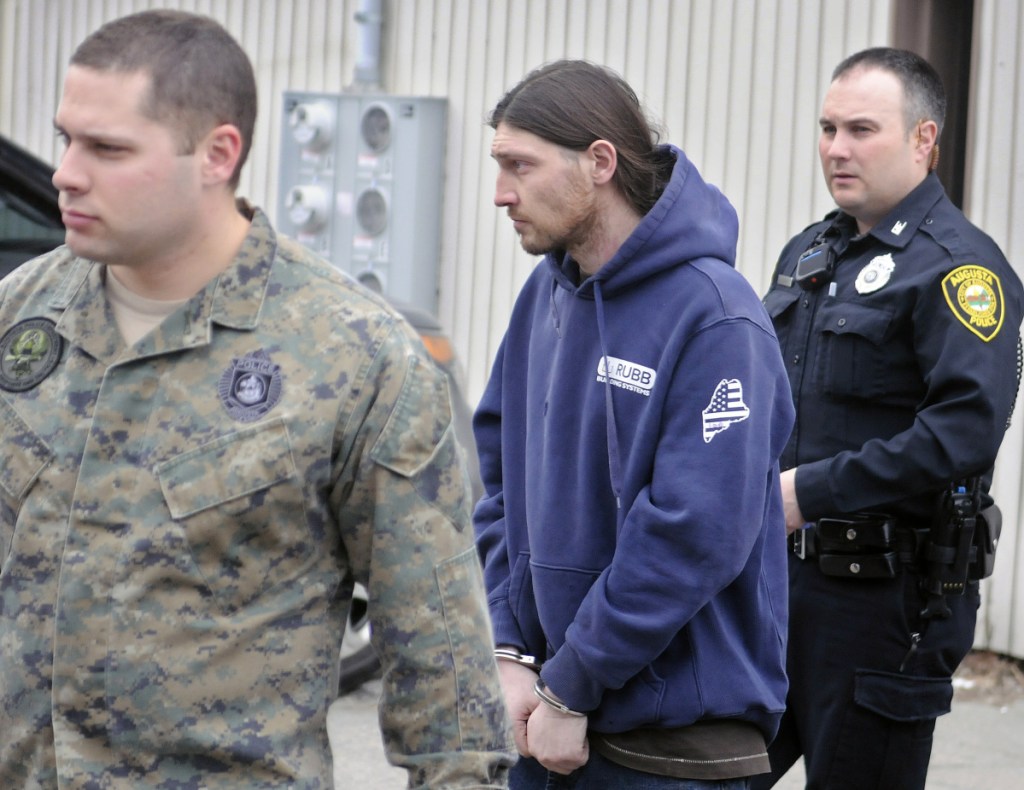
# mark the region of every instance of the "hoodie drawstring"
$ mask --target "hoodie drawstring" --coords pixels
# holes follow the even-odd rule
[[[621,499],[622,479],[617,427],[613,405],[611,377],[611,366],[605,334],[605,324],[601,284],[598,280],[594,285],[594,291],[599,338],[604,361],[605,387],[606,420],[608,451],[608,458],[611,486],[616,502],[617,508],[621,508]]]
[[[550,310],[552,323],[557,335],[561,338],[560,323],[560,316],[558,311],[557,300],[558,282],[552,277],[550,297]]]

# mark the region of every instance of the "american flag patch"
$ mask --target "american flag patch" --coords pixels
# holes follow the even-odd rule
[[[725,430],[734,423],[746,420],[749,416],[750,411],[743,401],[742,383],[737,379],[723,379],[717,386],[707,407],[702,413],[703,419],[703,438],[705,443],[709,443],[717,434]]]

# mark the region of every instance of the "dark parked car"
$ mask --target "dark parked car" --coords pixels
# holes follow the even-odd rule
[[[51,180],[53,171],[49,165],[0,136],[0,279],[29,259],[53,249],[64,242],[64,229],[58,204],[58,193]],[[456,432],[466,451],[475,497],[480,495],[479,469],[471,426],[471,411],[460,389],[461,372],[449,341],[436,319],[427,312],[414,307],[395,305],[417,331],[434,360],[448,374],[452,395]],[[357,584],[342,647],[339,693],[346,694],[377,674],[380,666],[369,640],[370,632],[366,591]]]
[[[52,169],[42,161],[0,137],[0,277],[4,276],[27,259],[46,252],[64,242],[64,230],[57,202],[57,191],[51,181]]]

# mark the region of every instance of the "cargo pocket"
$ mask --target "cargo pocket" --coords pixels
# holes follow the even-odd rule
[[[847,707],[823,786],[895,788],[926,772],[932,748],[935,718],[950,711],[953,692],[951,678],[913,676],[863,669],[856,672],[854,680],[854,704]]]
[[[953,694],[952,681],[948,678],[917,677],[869,670],[860,670],[856,672],[854,698],[858,705],[891,720],[907,722],[934,719],[950,711]]]
[[[286,427],[282,421],[273,421],[231,434],[158,465],[155,470],[170,514],[183,530],[199,573],[228,613],[238,610],[272,587],[297,576],[314,552],[306,519],[302,486],[293,459]]]

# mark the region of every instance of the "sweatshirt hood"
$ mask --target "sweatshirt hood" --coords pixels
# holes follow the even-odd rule
[[[738,218],[735,210],[720,190],[705,181],[682,150],[672,145],[665,145],[675,159],[671,175],[660,197],[611,259],[596,273],[577,286],[575,282],[576,265],[563,250],[547,253],[546,260],[558,285],[585,298],[593,298],[595,287],[599,286],[603,296],[607,299],[660,272],[700,258],[715,258],[735,267],[738,232]]]
[[[674,156],[675,161],[671,175],[660,197],[608,263],[578,286],[574,283],[578,265],[563,251],[548,253],[546,262],[553,274],[550,303],[552,324],[558,331],[561,321],[556,290],[563,287],[570,295],[594,300],[598,339],[605,367],[610,364],[605,303],[649,278],[699,259],[716,259],[734,268],[738,233],[738,219],[734,208],[717,188],[705,182],[681,149],[670,145],[662,147]],[[610,483],[617,507],[621,507],[623,460],[618,438],[617,419],[610,376],[605,376],[605,422]]]

